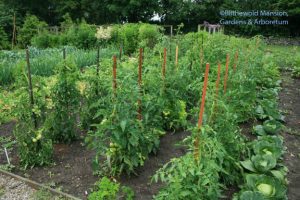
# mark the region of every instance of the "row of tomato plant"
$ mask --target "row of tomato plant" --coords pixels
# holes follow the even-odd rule
[[[158,171],[152,180],[165,182],[167,186],[154,198],[159,199],[217,199],[221,196],[223,187],[235,184],[241,184],[245,181],[241,172],[244,162],[240,163],[252,151],[246,139],[241,133],[239,124],[255,117],[269,118],[262,127],[268,129],[266,124],[281,119],[280,113],[273,113],[277,108],[274,99],[266,96],[273,96],[277,80],[278,73],[275,66],[271,65],[269,56],[263,56],[264,44],[258,44],[259,38],[249,40],[226,36],[218,34],[212,36],[204,33],[192,33],[182,36],[177,36],[174,42],[170,43],[169,38],[162,37],[160,42],[152,49],[145,48],[143,56],[142,83],[138,85],[138,56],[124,58],[117,66],[115,85],[112,88],[112,60],[101,60],[100,74],[93,68],[87,70],[81,75],[72,63],[65,61],[59,65],[57,75],[52,87],[48,86],[47,80],[33,76],[35,99],[34,107],[30,107],[25,92],[26,87],[20,88],[20,103],[16,109],[19,120],[16,132],[21,161],[24,166],[42,165],[51,162],[52,142],[70,142],[76,138],[79,124],[88,131],[86,143],[97,152],[93,165],[95,170],[99,174],[119,175],[124,172],[134,173],[138,166],[142,166],[150,153],[156,153],[159,148],[159,138],[167,132],[183,129],[189,129],[192,134],[183,142],[190,150],[187,154],[179,158],[175,158]],[[209,76],[208,91],[206,99],[207,103],[204,118],[204,125],[201,129],[193,127],[193,121],[197,120],[200,95],[203,84],[204,63],[210,62],[212,67]],[[218,61],[222,63],[221,75],[222,79],[220,87],[225,85],[223,79],[226,72],[224,66],[226,54],[231,54],[229,74],[226,93],[220,89],[219,97],[215,95],[215,82],[217,78],[217,65]],[[173,56],[165,57],[162,48],[169,45],[168,54],[179,44],[179,59],[178,64],[174,62]],[[199,158],[195,159],[193,152],[196,137],[200,137],[199,150]],[[35,129],[32,119],[32,111],[37,117],[39,127]],[[21,85],[26,85],[26,71],[23,76],[18,79]],[[162,64],[166,58],[166,73],[162,73]],[[237,59],[232,58],[237,49],[239,53]],[[273,103],[271,108],[267,100]],[[243,198],[238,193],[236,198]]]

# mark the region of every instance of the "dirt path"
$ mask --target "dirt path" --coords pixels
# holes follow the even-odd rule
[[[23,182],[20,181],[5,175],[0,174],[0,200],[26,200],[30,199],[33,195],[35,191],[35,190],[30,187]]]
[[[300,79],[292,79],[290,74],[285,71],[282,75],[283,84],[282,85],[282,90],[279,95],[280,99],[280,106],[281,110],[287,112],[286,117],[286,126],[291,129],[292,134],[286,132],[283,134],[286,147],[287,145],[287,151],[284,158],[285,163],[289,170],[288,179],[289,183],[288,190],[288,196],[289,200],[300,200]]]

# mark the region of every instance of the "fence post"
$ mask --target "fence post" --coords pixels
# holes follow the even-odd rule
[[[28,84],[29,89],[30,105],[31,108],[35,107],[34,106],[34,102],[33,89],[32,84],[31,71],[30,64],[29,51],[27,47],[26,52],[26,58],[28,74],[28,80],[29,86]],[[32,110],[32,118],[34,123],[34,127],[36,128],[38,127],[37,120],[35,113]]]

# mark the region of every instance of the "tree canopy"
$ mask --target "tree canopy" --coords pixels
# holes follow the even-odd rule
[[[100,25],[105,24],[131,22],[151,22],[153,15],[159,15],[161,20],[157,23],[176,25],[183,23],[186,30],[195,30],[198,24],[203,23],[204,20],[213,23],[218,23],[221,18],[219,11],[225,9],[245,11],[254,10],[276,10],[288,12],[289,25],[285,27],[278,27],[275,30],[273,26],[267,27],[258,27],[252,28],[250,32],[248,28],[227,27],[236,33],[249,34],[262,34],[265,32],[278,33],[278,29],[287,35],[299,35],[300,29],[298,21],[300,21],[300,0],[267,0],[263,1],[257,0],[253,0],[249,1],[245,0],[100,0],[43,0],[0,0],[0,25],[5,31],[9,37],[11,37],[12,27],[12,21],[13,13],[16,13],[17,25],[19,28],[23,24],[26,14],[36,15],[40,21],[44,21],[51,26],[56,25],[60,25],[64,18],[67,12],[73,21],[81,21],[83,18],[87,23]]]

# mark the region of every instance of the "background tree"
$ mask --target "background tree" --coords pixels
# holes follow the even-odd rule
[[[26,17],[23,25],[19,32],[18,42],[19,42],[21,46],[25,48],[26,46],[30,44],[31,40],[34,36],[38,34],[38,31],[48,26],[46,22],[42,21],[39,20],[36,16],[32,15],[27,15]]]

